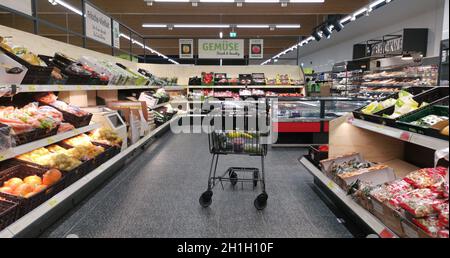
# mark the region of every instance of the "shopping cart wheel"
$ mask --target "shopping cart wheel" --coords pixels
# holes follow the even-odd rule
[[[201,196],[199,200],[200,205],[204,208],[206,208],[210,206],[212,202],[212,198],[213,192],[209,190],[205,192],[201,195]]]
[[[257,185],[259,178],[259,171],[254,171],[253,174],[253,186],[256,187],[257,187]]]
[[[230,172],[229,175],[230,181],[233,186],[235,186],[236,185],[238,181],[238,177],[237,173],[233,172]]]
[[[265,193],[260,193],[262,194],[258,195],[254,202],[254,205],[257,210],[261,210],[265,209],[265,208],[267,204],[268,195]]]

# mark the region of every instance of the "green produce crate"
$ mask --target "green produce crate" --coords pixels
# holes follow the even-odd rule
[[[446,140],[448,140],[448,136],[440,134],[440,130],[430,127],[425,127],[411,124],[411,123],[429,115],[445,116],[449,117],[449,106],[444,106],[435,105],[420,109],[399,119],[396,124],[396,127],[400,129],[412,132],[429,136]]]

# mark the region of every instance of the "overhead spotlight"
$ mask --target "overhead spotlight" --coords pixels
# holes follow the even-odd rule
[[[332,25],[333,25],[335,30],[338,32],[340,32],[344,27],[344,25],[337,19],[333,21]]]
[[[331,37],[331,33],[332,33],[329,28],[328,25],[326,25],[322,27],[321,31],[322,31],[324,36],[328,39]]]
[[[320,41],[322,37],[321,37],[320,33],[316,30],[312,33],[312,37],[314,37],[316,41]]]

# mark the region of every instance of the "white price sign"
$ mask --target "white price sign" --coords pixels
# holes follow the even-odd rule
[[[26,14],[32,16],[32,5],[31,0],[0,0],[0,5],[4,6],[9,8]]]
[[[120,24],[116,21],[113,20],[113,46],[120,49]]]
[[[198,54],[200,59],[244,59],[244,43],[245,43],[243,39],[198,39]]]
[[[112,45],[112,35],[111,37],[112,29],[112,25],[111,18],[101,12],[94,7],[87,3],[85,3],[85,11],[86,15],[85,19],[86,31],[86,36],[92,39],[103,43],[110,46]]]

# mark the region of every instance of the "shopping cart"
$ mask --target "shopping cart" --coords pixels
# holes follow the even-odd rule
[[[223,182],[229,182],[233,187],[240,183],[252,183],[254,190],[259,183],[261,185],[262,193],[258,195],[254,202],[254,206],[259,210],[263,210],[266,206],[268,197],[265,186],[264,158],[267,154],[268,146],[266,139],[269,136],[270,124],[269,106],[267,101],[258,101],[250,106],[246,105],[251,102],[244,102],[244,107],[240,108],[235,106],[229,110],[227,107],[228,102],[224,102],[221,107],[215,110],[211,115],[216,118],[221,118],[222,122],[218,125],[214,123],[210,123],[209,140],[209,149],[212,156],[208,180],[208,186],[207,191],[202,194],[199,200],[201,206],[205,208],[210,206],[212,202],[213,189],[219,181],[223,189]],[[261,157],[261,169],[244,167],[231,167],[226,170],[224,174],[216,177],[217,168],[220,155],[244,155]],[[230,122],[227,125],[226,121]]]

